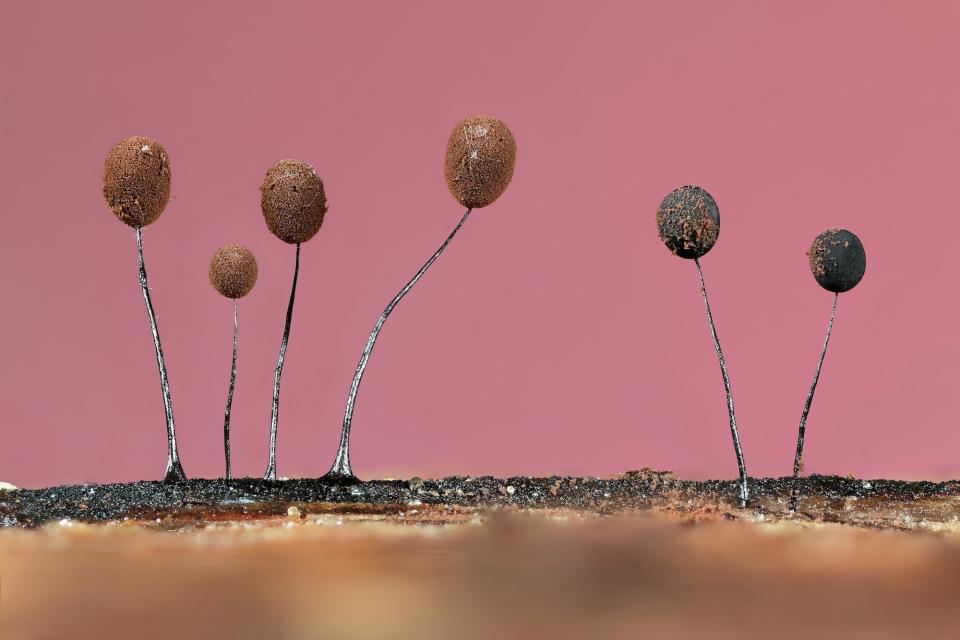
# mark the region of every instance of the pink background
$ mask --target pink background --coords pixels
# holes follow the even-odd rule
[[[463,213],[443,184],[442,157],[451,126],[466,114],[493,113],[508,122],[520,145],[514,182],[499,202],[473,215],[457,240],[389,320],[367,371],[354,424],[354,463],[358,474],[606,473],[650,466],[698,477],[736,475],[719,373],[692,264],[671,256],[656,237],[654,211],[666,192],[688,182],[706,187],[719,202],[723,223],[720,241],[703,263],[721,338],[729,359],[748,467],[753,476],[789,473],[801,408],[829,316],[830,294],[816,287],[803,255],[815,234],[841,224],[860,235],[868,252],[867,276],[858,288],[841,296],[838,319],[808,428],[807,470],[869,476],[940,477],[960,474],[960,347],[954,239],[960,234],[956,189],[960,99],[958,2],[376,2],[374,3],[5,2],[0,37],[0,175],[4,224],[0,240],[3,291],[0,479],[23,486],[160,477],[166,446],[157,372],[137,279],[134,234],[112,216],[100,196],[102,159],[117,139],[136,134],[159,138],[172,156],[173,198],[161,219],[145,231],[146,258],[170,371],[183,463],[190,476],[222,474],[222,417],[230,355],[230,306],[206,282],[207,263],[218,245],[246,243],[260,260],[260,281],[241,305],[240,372],[234,407],[234,463],[237,474],[262,475],[266,461],[271,385],[295,252],[267,232],[259,210],[258,187],[266,168],[283,157],[310,161],[325,180],[331,207],[321,232],[303,248],[301,281],[282,391],[278,462],[280,475],[321,475],[333,460],[346,393],[366,336],[388,300],[441,242]]]

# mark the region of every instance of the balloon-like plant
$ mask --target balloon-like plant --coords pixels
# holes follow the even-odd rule
[[[225,410],[224,431],[225,477],[231,480],[231,457],[230,434],[231,413],[237,373],[238,341],[238,299],[247,295],[256,283],[258,268],[255,258],[249,248],[236,244],[229,244],[218,249],[212,257],[208,274],[211,285],[222,295],[233,301],[233,345],[230,378]]]
[[[350,456],[350,434],[357,393],[367,364],[384,323],[393,310],[446,248],[463,225],[473,210],[490,205],[502,195],[512,180],[516,156],[516,144],[512,132],[503,122],[490,116],[479,115],[464,119],[455,126],[448,142],[445,161],[445,175],[448,188],[459,203],[468,209],[443,243],[387,305],[370,334],[356,370],[348,395],[338,451],[334,462],[326,477],[337,481],[354,479]]]
[[[157,220],[164,209],[170,197],[171,172],[168,154],[162,145],[155,140],[149,138],[134,136],[120,141],[110,151],[105,162],[103,176],[103,195],[109,207],[119,220],[135,229],[138,253],[140,287],[145,304],[151,329],[159,371],[166,423],[167,439],[167,465],[163,480],[167,482],[178,482],[187,480],[178,455],[173,409],[169,381],[158,328],[149,288],[142,247],[142,228]]]
[[[726,361],[718,338],[709,302],[699,259],[709,251],[717,241],[720,230],[720,216],[717,204],[708,192],[698,186],[683,186],[673,191],[664,198],[656,214],[659,236],[670,251],[681,258],[692,259],[696,266],[710,331],[720,366],[726,394],[730,428],[739,471],[739,494],[741,506],[746,506],[749,499],[748,478],[738,431],[731,387]]]
[[[851,232],[843,229],[828,229],[815,238],[807,254],[811,270],[815,279],[820,286],[833,294],[833,304],[825,338],[810,388],[801,413],[791,487],[790,510],[795,512],[799,498],[797,480],[803,464],[803,449],[805,438],[806,423],[820,375],[835,320],[839,294],[850,290],[858,284],[865,274],[866,264],[865,250],[859,238]]]
[[[275,371],[270,432],[269,459],[264,479],[276,480],[276,446],[279,408],[280,381],[288,343],[299,271],[301,244],[307,242],[319,231],[327,211],[327,202],[323,182],[310,164],[296,160],[282,160],[268,170],[261,186],[261,208],[268,228],[277,237],[287,243],[296,245],[295,267],[277,365]]]

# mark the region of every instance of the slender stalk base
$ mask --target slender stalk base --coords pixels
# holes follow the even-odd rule
[[[731,433],[739,470],[740,484],[739,490],[741,506],[746,507],[749,500],[748,478],[736,422],[733,397],[726,362],[718,339],[705,285],[701,266],[698,259],[694,259],[697,269],[711,334],[719,361],[726,394]]]
[[[791,486],[790,511],[796,511],[799,495],[797,482],[802,464],[803,449],[805,438],[806,423],[820,375],[835,319],[839,293],[835,293],[826,335],[811,386],[803,408],[800,420],[797,445],[793,469],[793,476]]]
[[[227,480],[231,479],[231,458],[230,435],[230,427],[232,404],[235,386],[237,371],[238,339],[238,304],[236,299],[233,299],[233,344],[232,359],[230,379],[225,411],[224,432],[225,468],[225,477]]]
[[[273,393],[268,466],[264,476],[265,480],[276,480],[276,445],[280,387],[280,381],[288,343],[298,278],[301,244],[297,243],[296,248],[295,267],[291,291],[285,321],[285,325],[275,372],[274,389]]]
[[[167,465],[163,480],[165,482],[179,482],[186,481],[186,476],[180,462],[177,448],[173,410],[168,377],[154,310],[150,294],[142,247],[142,230],[138,227],[136,232],[139,266],[139,277],[142,293],[145,303],[151,328],[159,371],[165,413],[167,433],[168,455]]]
[[[351,428],[357,393],[366,367],[380,332],[387,318],[396,306],[407,294],[445,249],[466,221],[473,209],[468,209],[459,222],[440,247],[390,302],[379,318],[369,337],[355,373],[348,396],[342,428],[339,448],[334,463],[325,478],[341,481],[355,479],[351,466],[349,445]]]

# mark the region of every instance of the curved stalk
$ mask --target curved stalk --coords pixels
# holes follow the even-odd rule
[[[370,334],[353,379],[347,400],[339,447],[335,460],[326,477],[334,479],[354,479],[350,460],[350,453],[349,449],[351,428],[356,398],[365,369],[380,332],[387,318],[396,306],[407,294],[445,249],[466,221],[473,209],[467,209],[460,221],[439,248],[390,302],[382,313]]]
[[[274,390],[273,394],[268,467],[264,475],[264,480],[276,480],[276,446],[280,385],[280,381],[288,343],[292,317],[299,270],[300,249],[301,245],[297,243],[296,248],[295,267],[291,291],[285,321],[285,325],[278,360],[275,371]]]
[[[225,410],[224,435],[225,461],[226,465],[225,478],[231,480],[231,459],[230,436],[230,427],[232,403],[234,393],[237,370],[238,338],[238,304],[236,298],[233,301],[233,323],[234,327],[233,336],[233,347],[230,380]]]
[[[797,445],[795,456],[791,486],[790,511],[796,511],[799,496],[797,486],[797,482],[802,462],[806,423],[820,375],[835,319],[839,293],[835,293],[826,335],[809,392],[804,405],[800,420]]]
[[[142,230],[138,227],[136,232],[139,266],[139,279],[152,333],[160,377],[166,422],[168,447],[168,459],[163,482],[182,482],[187,479],[180,462],[177,448],[174,419],[168,376],[154,310],[150,294],[142,247]]]
[[[702,270],[699,259],[694,259],[697,269],[711,334],[719,361],[725,388],[731,433],[739,470],[740,484],[739,490],[741,507],[747,506],[749,499],[749,490],[747,482],[747,474],[736,422],[733,397],[726,363],[717,334],[706,291]]]

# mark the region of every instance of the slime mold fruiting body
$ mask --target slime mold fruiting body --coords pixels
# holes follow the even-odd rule
[[[261,186],[261,207],[268,229],[280,239],[289,244],[296,244],[295,265],[291,291],[285,318],[285,324],[275,373],[270,433],[269,458],[264,478],[270,480],[276,480],[276,445],[279,404],[280,382],[290,331],[299,271],[301,244],[311,239],[321,227],[327,210],[327,202],[323,182],[310,164],[295,160],[282,160],[269,169]]]
[[[694,260],[697,270],[711,335],[719,362],[726,394],[730,428],[738,466],[740,483],[739,492],[741,506],[747,506],[749,499],[748,478],[737,426],[730,380],[725,358],[718,338],[699,259],[709,251],[717,241],[720,230],[719,210],[712,196],[702,188],[695,186],[684,186],[673,191],[664,198],[656,214],[659,236],[671,252],[682,258]]]
[[[848,291],[856,286],[865,274],[866,260],[864,248],[859,238],[851,232],[843,229],[830,229],[822,233],[814,240],[808,253],[810,268],[817,282],[825,289],[836,294]]]
[[[231,244],[218,249],[212,258],[208,273],[211,284],[219,293],[233,301],[233,343],[231,372],[225,410],[224,429],[225,479],[231,479],[231,461],[230,432],[231,412],[237,372],[238,340],[238,299],[248,294],[256,282],[258,270],[256,261],[251,251],[242,245]]]
[[[155,314],[150,294],[142,247],[142,228],[158,219],[169,199],[171,175],[168,155],[163,146],[153,139],[135,136],[120,141],[112,148],[105,161],[103,177],[103,195],[108,205],[116,216],[124,223],[135,228],[138,253],[139,279],[153,338],[158,366],[165,414],[167,435],[167,464],[163,482],[177,482],[187,480],[178,455],[173,409],[168,376]]]
[[[815,238],[808,253],[809,265],[816,280],[820,286],[834,294],[831,314],[824,342],[808,394],[801,414],[794,462],[790,504],[791,511],[795,511],[798,503],[797,479],[802,466],[806,423],[820,375],[835,319],[839,294],[848,291],[857,285],[865,274],[866,264],[865,252],[862,243],[856,235],[849,231],[841,229],[828,229]]]
[[[510,184],[515,166],[516,144],[512,132],[501,120],[488,116],[479,115],[462,120],[455,126],[448,142],[445,160],[445,176],[450,192],[467,210],[444,242],[390,302],[380,316],[369,337],[357,367],[348,395],[337,456],[326,477],[337,480],[351,480],[355,478],[350,459],[350,435],[357,394],[368,362],[382,328],[388,316],[447,247],[475,209],[487,206],[497,200]]]
[[[445,178],[450,191],[460,204],[470,209],[483,208],[493,203],[504,193],[512,180],[516,158],[516,142],[510,129],[500,120],[489,116],[479,115],[464,119],[455,126],[449,139],[445,159]]]

